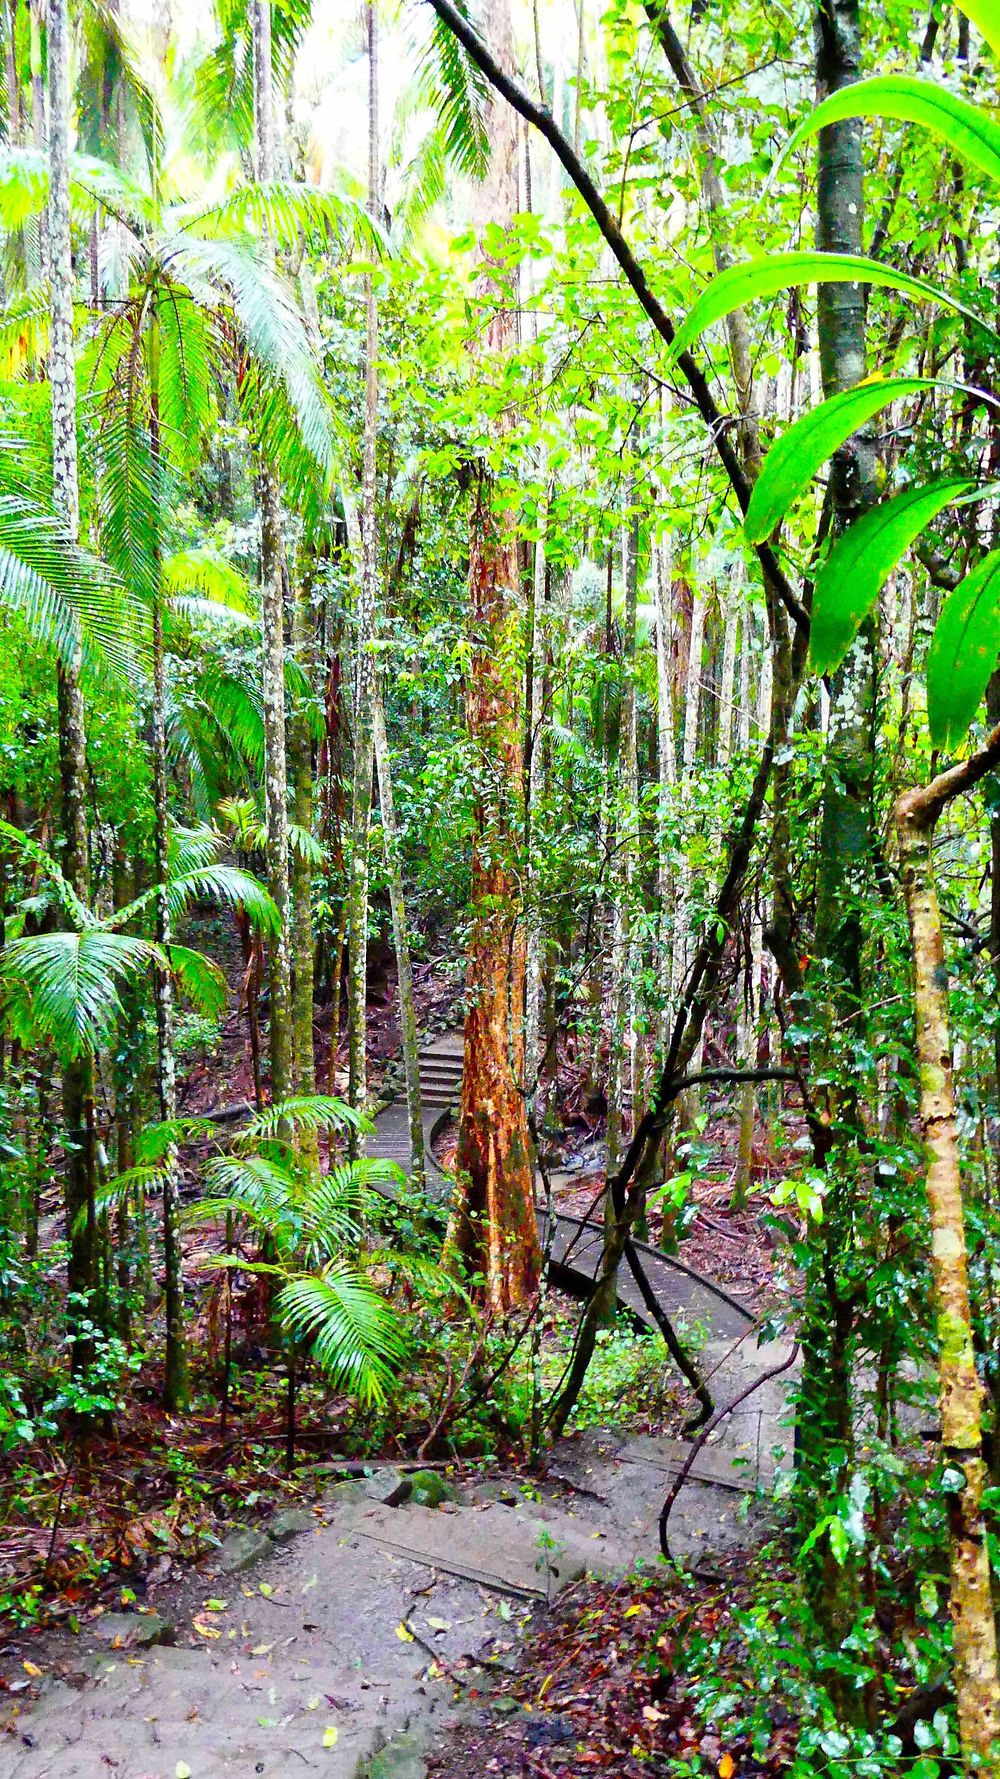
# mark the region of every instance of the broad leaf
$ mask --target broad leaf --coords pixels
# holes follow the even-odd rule
[[[796,499],[806,492],[820,466],[872,417],[895,400],[939,386],[933,378],[901,377],[868,380],[823,402],[799,418],[771,445],[751,498],[745,520],[745,533],[752,543],[767,539]]]
[[[959,0],[960,9],[976,27],[995,53],[1000,54],[1000,5],[997,0]]]
[[[945,506],[965,498],[980,499],[984,493],[968,480],[955,478],[910,488],[864,514],[837,540],[816,576],[810,625],[810,664],[819,674],[831,671],[843,660],[860,626],[877,599],[884,582],[917,536]]]
[[[848,118],[863,117],[887,118],[921,125],[943,139],[956,155],[993,177],[1000,180],[1000,127],[986,110],[967,102],[940,85],[908,75],[884,75],[861,81],[831,94],[797,127],[780,154],[775,171],[798,146],[828,125]]]
[[[963,740],[982,698],[1000,654],[1000,549],[990,552],[951,593],[942,609],[932,640],[927,663],[928,710],[931,739],[935,746],[953,748]]]
[[[795,285],[817,283],[849,283],[882,287],[921,300],[929,300],[952,310],[989,334],[1000,344],[1000,337],[981,316],[958,301],[953,295],[926,281],[861,256],[808,251],[797,252],[769,255],[729,267],[712,279],[676,333],[671,355],[674,359],[704,331],[750,301],[767,298]]]

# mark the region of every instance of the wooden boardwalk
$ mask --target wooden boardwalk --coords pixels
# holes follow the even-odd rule
[[[665,1312],[679,1323],[679,1332],[716,1339],[737,1340],[745,1337],[755,1322],[752,1312],[714,1282],[655,1249],[637,1243],[645,1271]],[[430,1196],[445,1202],[450,1194],[450,1182],[434,1163],[431,1142],[434,1129],[444,1113],[457,1108],[461,1086],[463,1035],[454,1032],[432,1038],[421,1048],[420,1062],[425,1158]],[[554,1274],[560,1281],[583,1294],[599,1269],[602,1246],[601,1224],[557,1212],[551,1247]],[[409,1122],[404,1095],[378,1113],[368,1152],[381,1159],[392,1159],[408,1175],[412,1168]],[[619,1297],[647,1326],[655,1326],[626,1264],[619,1274]],[[545,1243],[546,1221],[544,1206],[539,1202],[540,1237]],[[554,1174],[553,1183],[558,1186],[569,1176]]]

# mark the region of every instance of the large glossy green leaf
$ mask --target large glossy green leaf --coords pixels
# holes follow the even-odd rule
[[[917,536],[946,505],[983,495],[968,479],[951,478],[907,489],[864,514],[837,540],[816,576],[811,616],[810,641],[810,664],[817,673],[832,671],[846,655],[863,620],[871,610],[886,579]]]
[[[953,295],[929,282],[862,256],[805,251],[768,255],[729,267],[712,279],[678,330],[671,353],[674,359],[708,328],[754,300],[765,299],[793,286],[815,283],[853,283],[887,288],[919,300],[928,300],[954,311],[993,336],[1000,345],[1000,337],[979,314],[958,301]]]
[[[927,663],[928,716],[932,742],[939,747],[954,747],[963,739],[975,715],[1000,654],[1000,549],[990,552],[950,594],[942,610],[932,640]]]
[[[807,490],[820,466],[872,417],[895,400],[938,386],[934,380],[916,377],[872,378],[823,402],[800,417],[771,446],[751,498],[745,521],[746,537],[755,544],[768,537],[796,499]]]
[[[944,140],[957,156],[1000,180],[1000,126],[985,109],[969,103],[944,87],[910,75],[894,74],[870,78],[839,90],[820,103],[795,130],[782,151],[775,169],[804,141],[812,137],[829,124],[855,117],[878,117],[919,124]]]
[[[1000,55],[1000,3],[996,0],[959,0],[960,9],[978,29],[983,37],[996,53]]]

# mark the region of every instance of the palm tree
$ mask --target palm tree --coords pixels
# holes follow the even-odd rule
[[[333,1387],[346,1388],[367,1404],[383,1403],[394,1372],[407,1351],[404,1330],[371,1275],[376,1267],[399,1264],[397,1256],[363,1250],[361,1213],[368,1191],[399,1184],[403,1177],[394,1163],[372,1159],[345,1159],[320,1178],[304,1158],[320,1130],[343,1135],[366,1128],[353,1108],[323,1096],[305,1096],[274,1105],[251,1122],[231,1153],[210,1160],[202,1173],[206,1195],[185,1212],[185,1221],[202,1224],[226,1219],[227,1254],[208,1264],[254,1273],[279,1284],[272,1310],[286,1340],[286,1468],[294,1468],[298,1361],[303,1352],[310,1354]],[[249,1227],[258,1237],[260,1257],[248,1260],[234,1250],[234,1220]],[[223,1401],[228,1389],[228,1314]],[[314,1140],[304,1146],[301,1140],[307,1132]]]
[[[71,1288],[85,1294],[96,1290],[96,1120],[94,1102],[94,1063],[98,1051],[122,1011],[119,988],[152,968],[159,993],[163,979],[181,984],[191,999],[216,1008],[224,985],[215,966],[200,953],[159,937],[196,900],[207,898],[240,906],[264,932],[274,932],[278,914],[267,892],[250,874],[220,862],[223,840],[209,829],[192,830],[175,835],[164,881],[103,919],[97,916],[48,852],[12,825],[0,821],[0,841],[40,872],[63,928],[35,935],[7,937],[0,962],[0,1015],[25,1043],[49,1039],[65,1070],[80,1065],[85,1090],[80,1120],[85,1137],[80,1201],[67,1204],[67,1233],[80,1252],[80,1282]],[[172,1228],[164,1221],[168,1355],[184,1344],[183,1325],[169,1318],[183,1300],[177,1215]],[[155,908],[158,939],[151,941],[124,930],[149,914],[151,903]],[[168,1138],[162,1184],[175,1180],[175,1141]],[[176,1107],[164,1118],[161,1094],[161,1128],[171,1133],[176,1123]],[[172,1296],[170,1268],[176,1269]]]

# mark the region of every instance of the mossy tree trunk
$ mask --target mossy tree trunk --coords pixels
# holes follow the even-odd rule
[[[896,804],[895,821],[912,950],[917,1053],[920,1073],[919,1115],[926,1153],[926,1188],[931,1230],[931,1265],[941,1416],[942,1458],[957,1481],[949,1490],[950,1598],[953,1633],[955,1692],[963,1754],[969,1771],[998,1772],[994,1743],[1000,1736],[1000,1677],[990,1569],[982,1502],[987,1476],[982,1446],[983,1388],[976,1368],[969,1294],[966,1240],[952,1061],[952,1045],[942,924],[935,883],[933,847],[937,822],[950,801],[977,781],[1000,756],[1000,729],[994,729],[981,752],[923,788],[905,793]]]

